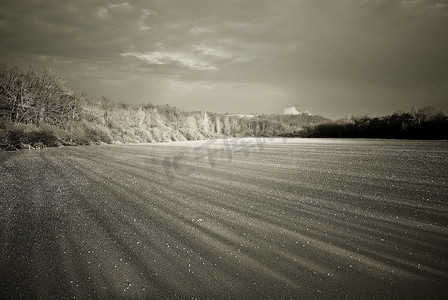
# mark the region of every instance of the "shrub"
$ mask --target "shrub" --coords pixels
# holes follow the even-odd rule
[[[34,130],[28,133],[27,136],[28,137],[27,142],[31,144],[38,143],[42,143],[45,145],[49,146],[53,146],[58,145],[58,137],[57,137],[52,129],[48,127],[44,127],[46,128],[40,128],[36,130]]]
[[[6,129],[0,129],[0,144],[6,144],[7,142],[7,135],[8,133]]]
[[[143,129],[136,129],[135,132],[137,138],[139,142],[150,142],[153,140],[153,136],[152,136],[151,132],[150,132],[145,128],[141,128]]]
[[[112,138],[110,134],[106,128],[102,128],[98,127],[89,127],[85,129],[85,135],[87,142],[104,142],[110,144],[112,143]]]
[[[7,134],[6,141],[8,143],[12,145],[14,145],[22,143],[29,143],[29,140],[25,133],[25,131],[24,126],[17,126],[12,128],[11,128]]]
[[[113,141],[111,134],[108,128],[103,125],[95,124],[91,123],[87,121],[82,122],[78,123],[75,122],[71,123],[67,130],[68,139],[82,145],[82,144],[87,145],[93,143],[98,143],[103,142],[111,144]]]

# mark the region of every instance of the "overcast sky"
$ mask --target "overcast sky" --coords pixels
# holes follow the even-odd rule
[[[0,60],[16,65],[50,66],[59,71],[67,81],[68,86],[85,92],[93,97],[106,96],[114,100],[133,103],[169,104],[187,110],[204,110],[216,112],[267,113],[281,113],[286,107],[295,106],[299,112],[307,111],[333,118],[359,114],[379,115],[391,113],[400,109],[407,110],[413,107],[432,106],[448,112],[448,1],[414,0],[403,1],[363,0],[275,0],[194,0],[110,1],[78,0],[67,1],[49,0],[0,0]]]

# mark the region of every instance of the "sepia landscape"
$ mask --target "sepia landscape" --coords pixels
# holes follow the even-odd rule
[[[448,57],[448,3],[444,1],[370,1],[338,0],[333,2],[241,0],[220,2],[192,1],[73,1],[65,3],[5,0],[0,7],[0,299],[444,299],[448,293]]]

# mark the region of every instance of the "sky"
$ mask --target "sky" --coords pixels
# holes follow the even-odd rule
[[[0,0],[0,61],[19,66],[50,67],[60,72],[69,87],[95,97],[105,96],[115,101],[137,104],[143,103],[166,104],[190,111],[208,111],[222,113],[282,113],[284,109],[293,106],[300,112],[306,111],[335,119],[353,115],[385,115],[400,110],[430,106],[448,113],[448,1],[438,0],[275,0],[159,0],[137,1],[74,0],[70,1],[46,0]]]

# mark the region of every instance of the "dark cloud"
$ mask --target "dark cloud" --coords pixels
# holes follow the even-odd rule
[[[285,107],[295,106],[300,112],[305,110],[334,117],[360,113],[380,114],[417,106],[432,105],[448,111],[448,2],[424,0],[392,1],[386,0],[289,1],[246,0],[222,1],[167,1],[163,0],[143,1],[37,1],[5,0],[0,3],[0,54],[3,60],[14,64],[51,66],[61,71],[73,88],[82,89],[95,96],[105,95],[113,99],[131,102],[165,102],[187,109],[220,111],[282,112]]]

